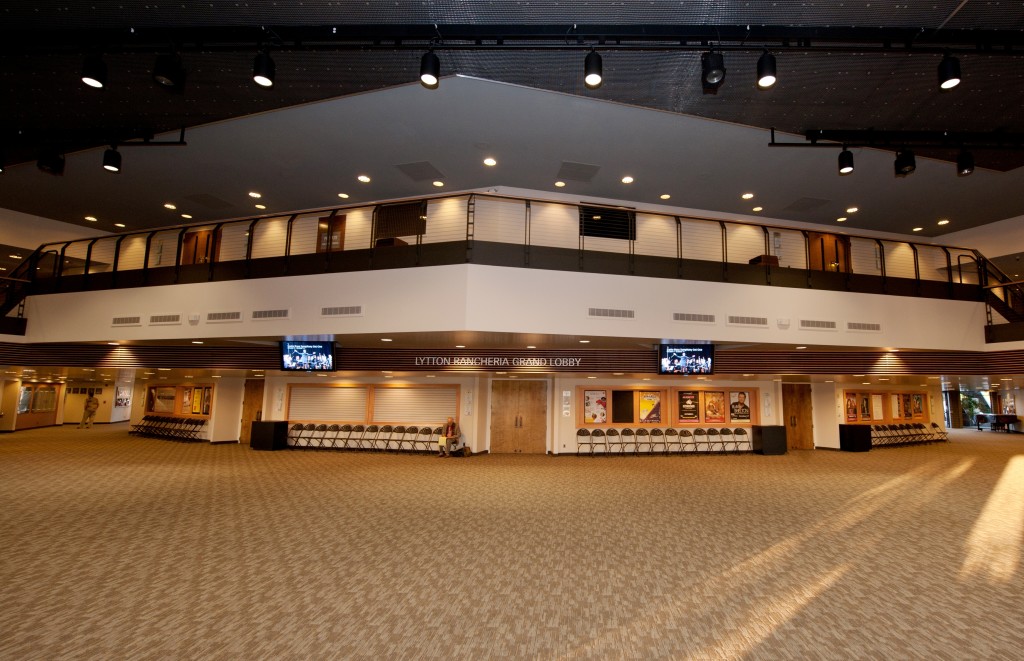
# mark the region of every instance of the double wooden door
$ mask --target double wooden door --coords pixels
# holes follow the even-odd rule
[[[181,265],[205,264],[218,259],[219,246],[217,240],[217,233],[212,230],[201,230],[185,233],[182,238],[182,244]]]
[[[497,380],[492,382],[491,397],[490,453],[535,453],[544,454],[546,450],[547,406],[547,382],[526,380]]]
[[[813,417],[811,390],[810,384],[782,384],[782,411],[785,422],[788,448],[798,450],[805,449],[814,450]]]
[[[809,250],[809,269],[837,272],[850,272],[850,241],[849,237],[824,233],[808,232]]]

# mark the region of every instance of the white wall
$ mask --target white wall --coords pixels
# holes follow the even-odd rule
[[[7,209],[0,208],[0,243],[24,248],[31,252],[44,243],[70,240],[88,237],[105,236],[109,233],[89,227],[75,225]]]
[[[937,238],[936,242],[946,245],[963,246],[974,248],[990,259],[1001,256],[1020,252],[1024,252],[1024,216],[1019,216],[988,224],[978,227],[950,233]]]

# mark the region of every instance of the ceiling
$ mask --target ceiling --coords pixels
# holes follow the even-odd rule
[[[976,140],[1024,133],[1024,6],[956,0],[896,5],[818,3],[660,2],[392,2],[121,3],[114,5],[40,1],[0,9],[0,145],[8,165],[0,180],[0,206],[111,232],[472,189],[519,188],[560,192],[577,199],[612,198],[649,208],[666,205],[746,217],[830,224],[849,232],[873,230],[932,237],[1024,214],[1024,150],[972,149],[979,167],[970,177],[956,177],[952,162],[959,148],[919,149],[916,173],[894,178],[892,148],[854,147],[856,172],[841,178],[836,171],[837,145],[819,149],[769,147],[773,126],[777,141],[808,144],[803,135],[810,130],[947,131]],[[154,57],[174,43],[189,74],[182,93],[168,93],[151,82]],[[716,94],[702,94],[700,56],[712,44],[724,52],[728,75]],[[259,44],[270,45],[278,72],[274,88],[260,89],[251,80],[253,58]],[[78,80],[85,54],[101,51],[109,69],[108,87],[89,89]],[[950,92],[938,91],[936,70],[946,48],[960,58],[964,83]],[[421,55],[433,44],[444,75],[436,91],[415,84]],[[763,46],[777,56],[779,81],[771,90],[756,89],[754,71]],[[582,82],[583,57],[592,46],[603,54],[605,84],[589,91]],[[65,175],[40,173],[34,161],[46,149],[66,153]],[[120,142],[124,170],[114,175],[100,168],[103,150]],[[185,128],[184,145],[130,146],[141,140],[176,143]],[[591,165],[589,180],[569,175]],[[369,185],[355,181],[359,173],[372,176]],[[488,155],[499,161],[493,168],[481,164]]]

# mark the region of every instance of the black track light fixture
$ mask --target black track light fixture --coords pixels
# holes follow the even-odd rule
[[[854,170],[854,160],[853,153],[844,146],[838,157],[838,171],[840,175],[846,175],[851,174]]]
[[[274,85],[276,69],[275,63],[269,52],[265,50],[258,53],[255,57],[253,67],[253,81],[258,85],[265,88],[269,88]]]
[[[179,92],[183,90],[185,82],[186,73],[184,65],[180,56],[176,53],[162,53],[157,56],[152,73],[153,79],[157,84],[166,89]]]
[[[757,62],[757,84],[760,89],[767,89],[773,86],[777,82],[776,71],[776,58],[766,48]]]
[[[107,66],[100,54],[89,54],[84,59],[82,70],[81,79],[83,83],[90,87],[98,89],[106,87],[107,83]]]
[[[961,150],[957,157],[957,175],[961,177],[969,176],[975,170],[975,163],[973,155],[970,151],[965,150]]]
[[[587,88],[594,89],[601,87],[603,80],[603,64],[601,55],[596,50],[592,50],[586,55],[584,66],[584,82]]]
[[[432,89],[436,89],[439,85],[439,81],[441,69],[439,58],[432,50],[422,55],[420,69],[420,82],[425,88]]]
[[[903,148],[897,151],[894,163],[895,176],[900,177],[904,177],[913,173],[916,169],[916,159],[912,150]]]
[[[103,168],[110,172],[118,173],[121,171],[122,157],[120,152],[118,152],[116,146],[113,146],[104,152],[103,159]]]
[[[711,50],[702,54],[701,58],[702,66],[702,80],[704,84],[711,86],[718,86],[723,82],[726,74],[726,69],[724,63],[724,57],[722,53]]]
[[[65,158],[63,154],[55,151],[46,151],[42,153],[37,161],[37,168],[41,171],[56,176],[63,176],[65,168]]]
[[[943,56],[938,67],[938,75],[939,85],[942,90],[951,90],[960,84],[961,80],[961,72],[959,59],[946,52]]]

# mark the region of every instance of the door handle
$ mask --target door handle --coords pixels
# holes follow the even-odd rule
[[[796,426],[796,420],[795,415],[790,417],[790,426]]]

